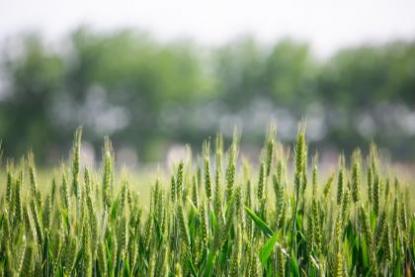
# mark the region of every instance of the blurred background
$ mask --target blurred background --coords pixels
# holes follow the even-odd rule
[[[229,140],[235,125],[241,130],[243,147],[247,153],[258,151],[269,123],[276,122],[279,139],[292,144],[300,120],[305,120],[312,149],[316,148],[328,159],[341,151],[348,153],[358,146],[366,150],[371,140],[388,150],[394,160],[411,164],[415,159],[415,2],[410,0],[344,1],[317,0],[313,1],[202,1],[188,0],[166,1],[108,1],[88,0],[56,1],[0,0],[0,135],[3,151],[7,157],[18,157],[32,149],[40,163],[47,165],[62,159],[70,147],[74,130],[81,124],[84,128],[84,151],[92,162],[99,159],[104,135],[112,139],[117,159],[132,167],[156,161],[163,161],[183,152],[183,144],[189,144],[200,150],[201,141],[219,131]]]

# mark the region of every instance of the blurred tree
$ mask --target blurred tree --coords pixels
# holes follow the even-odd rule
[[[56,135],[59,131],[52,126],[50,118],[49,109],[54,95],[60,88],[63,82],[63,62],[59,56],[47,50],[44,46],[40,37],[36,34],[22,36],[21,53],[15,53],[16,49],[12,48],[8,49],[4,54],[4,61],[3,65],[9,85],[9,90],[0,102],[1,120],[0,136],[3,140],[5,154],[21,155],[27,152],[30,146],[39,158],[44,158],[44,148],[56,142]]]
[[[307,44],[300,43],[287,39],[275,45],[270,54],[266,60],[264,75],[261,82],[265,88],[266,93],[272,98],[277,105],[283,106],[287,106],[291,108],[295,107],[300,111],[304,109],[307,104],[313,101],[318,101],[316,93],[316,84],[315,80],[319,70],[319,66],[311,55]]]
[[[169,105],[184,107],[190,105],[205,93],[206,81],[202,77],[199,59],[192,45],[186,42],[177,42],[162,44],[153,41],[150,36],[146,34],[128,30],[111,34],[104,34],[94,33],[86,29],[81,29],[74,33],[72,39],[74,46],[74,61],[69,68],[66,80],[67,90],[81,105],[85,105],[88,94],[94,93],[93,87],[100,87],[103,93],[102,97],[106,107],[117,107],[125,111],[125,120],[128,121],[122,129],[114,127],[113,140],[137,146],[140,155],[146,155],[146,150],[154,142],[158,142],[166,133],[170,136],[175,135],[167,130],[161,130],[159,126],[160,114]],[[79,124],[85,122],[86,118],[80,118]],[[108,118],[98,118],[98,126],[100,120],[107,120]],[[107,132],[113,130],[103,130]],[[99,132],[95,136],[100,136]]]
[[[216,50],[214,54],[215,60],[215,76],[217,80],[217,88],[219,92],[219,97],[226,105],[229,109],[234,111],[245,108],[253,99],[264,94],[262,81],[261,78],[264,72],[265,54],[252,37],[243,37]]]
[[[404,119],[400,116],[403,112],[401,107],[407,107],[413,111],[414,98],[415,64],[415,47],[414,43],[393,42],[382,46],[368,46],[342,50],[325,64],[319,77],[319,93],[324,105],[327,115],[327,123],[329,127],[328,139],[335,144],[346,146],[349,150],[356,145],[373,140],[390,147],[407,135],[410,126],[403,123]],[[415,144],[412,144],[408,153],[399,153],[407,158],[415,151]],[[370,130],[369,134],[365,131]]]
[[[244,129],[244,137],[251,142],[259,139],[257,129],[265,120],[280,115],[277,111],[283,110],[283,124],[287,132],[296,128],[295,122],[305,117],[323,126],[316,136],[318,143],[351,150],[355,145],[365,143],[372,139],[392,149],[398,157],[409,158],[415,153],[415,42],[394,42],[383,45],[355,47],[342,50],[328,60],[318,60],[311,54],[308,44],[288,39],[284,39],[269,47],[261,45],[252,37],[246,36],[214,49],[206,49],[188,41],[159,42],[148,34],[134,30],[123,30],[115,32],[98,32],[82,26],[75,31],[60,45],[49,46],[38,34],[19,36],[9,44],[4,44],[0,70],[7,82],[0,94],[0,137],[4,140],[6,155],[19,156],[32,147],[41,161],[53,151],[62,153],[62,148],[69,148],[72,131],[79,125],[85,126],[85,137],[99,152],[103,135],[110,134],[115,146],[126,145],[137,152],[141,160],[160,158],[169,143],[180,141],[199,144],[201,139],[216,132],[220,128],[232,129],[228,123],[237,120],[253,127]]]

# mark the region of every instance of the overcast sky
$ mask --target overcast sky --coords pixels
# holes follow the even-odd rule
[[[340,47],[366,43],[377,43],[397,38],[406,39],[415,39],[415,0],[349,0],[345,1],[327,0],[258,0],[254,1],[232,0],[168,0],[164,1],[158,0],[70,0],[66,1],[52,0],[0,0],[0,40],[24,30],[39,30],[51,39],[58,38],[82,24],[87,24],[98,29],[113,29],[121,27],[138,27],[151,32],[161,39],[186,37],[208,45],[216,45],[230,40],[242,34],[251,34],[265,43],[287,36],[310,42],[314,51],[321,56],[329,55]]]

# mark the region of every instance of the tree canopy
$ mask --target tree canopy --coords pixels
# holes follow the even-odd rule
[[[68,148],[70,135],[77,126],[84,125],[87,139],[98,151],[102,135],[110,135],[115,145],[128,145],[144,160],[160,158],[159,153],[174,142],[199,143],[201,139],[218,131],[228,132],[233,124],[241,125],[246,139],[251,142],[261,139],[258,135],[271,119],[281,126],[281,136],[288,141],[294,138],[297,121],[305,118],[316,131],[311,143],[343,148],[349,151],[356,145],[373,140],[391,149],[397,158],[410,159],[415,155],[415,42],[396,41],[380,45],[367,45],[344,49],[327,59],[317,59],[307,43],[286,39],[264,46],[248,35],[224,45],[208,48],[187,40],[159,41],[147,33],[131,30],[123,30],[116,32],[100,32],[80,27],[61,42],[52,44],[36,33],[19,36],[3,43],[0,71],[3,76],[0,97],[0,135],[5,153],[16,155],[25,153],[29,144],[40,159],[50,157],[53,152]]]

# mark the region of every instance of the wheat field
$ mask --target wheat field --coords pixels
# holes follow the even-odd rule
[[[415,195],[410,183],[402,181],[399,175],[394,175],[378,155],[374,145],[365,158],[358,149],[349,157],[340,156],[336,169],[326,177],[319,171],[319,156],[309,157],[304,127],[299,129],[296,143],[292,150],[278,142],[275,131],[272,127],[266,136],[263,150],[256,163],[250,163],[240,157],[238,133],[226,150],[222,138],[219,134],[213,142],[204,142],[202,152],[192,160],[177,163],[173,172],[162,172],[170,178],[154,176],[150,197],[143,197],[129,184],[133,181],[116,173],[111,143],[107,139],[104,146],[102,170],[80,167],[81,128],[76,131],[70,162],[49,172],[45,178],[38,178],[33,156],[29,154],[21,163],[7,163],[0,193],[0,276],[340,276],[415,276],[415,223],[414,206],[411,202]]]

